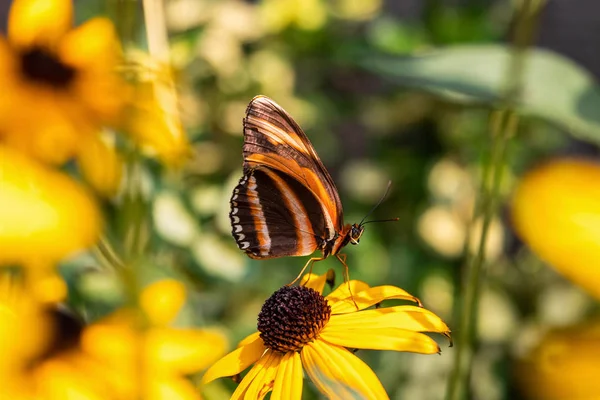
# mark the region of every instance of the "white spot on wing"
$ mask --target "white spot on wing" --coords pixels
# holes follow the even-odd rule
[[[243,249],[247,249],[250,245],[250,243],[248,242],[243,242],[239,245],[241,245],[240,249],[245,250]]]
[[[240,218],[237,216],[233,215],[233,212],[232,215],[232,223],[234,224],[238,224],[240,222]]]

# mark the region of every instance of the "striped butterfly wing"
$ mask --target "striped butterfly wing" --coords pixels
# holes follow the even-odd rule
[[[289,114],[269,98],[257,95],[249,104],[244,121],[244,176],[232,195],[230,216],[234,235],[239,247],[255,258],[268,258],[295,255],[309,255],[321,246],[324,240],[332,240],[343,225],[341,202],[334,183],[305,134]],[[262,216],[266,207],[270,215]]]
[[[326,234],[326,223],[319,200],[308,190],[297,181],[279,171],[259,167],[250,170],[244,175],[233,192],[230,215],[233,235],[239,247],[252,258],[261,259],[288,256],[310,255],[321,245],[321,238]]]

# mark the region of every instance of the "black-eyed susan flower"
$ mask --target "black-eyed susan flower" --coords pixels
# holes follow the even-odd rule
[[[219,332],[199,329],[168,327],[185,300],[183,286],[178,282],[170,280],[161,281],[151,285],[142,292],[140,303],[143,313],[139,314],[129,309],[123,309],[103,320],[86,326],[70,312],[36,302],[19,287],[7,285],[0,275],[0,328],[0,383],[3,395],[15,400],[49,399],[56,400],[121,400],[137,398],[147,400],[196,400],[200,398],[198,391],[185,376],[202,370],[223,354],[226,343]]]
[[[214,364],[203,377],[203,384],[221,377],[236,375],[253,365],[232,395],[232,399],[261,399],[272,390],[271,399],[301,399],[303,369],[319,390],[330,399],[384,399],[388,397],[382,385],[372,370],[348,349],[369,349],[402,351],[429,354],[439,353],[440,349],[435,341],[421,332],[437,332],[449,336],[449,329],[441,319],[431,312],[419,306],[404,305],[372,309],[368,308],[388,299],[400,299],[419,303],[417,299],[401,289],[393,286],[370,287],[361,281],[350,281],[351,293],[347,284],[343,284],[326,297],[321,295],[327,277],[306,275],[303,280],[305,286],[281,288],[266,301],[258,317],[258,331],[244,339],[237,348]]]
[[[512,221],[518,234],[538,256],[547,262],[558,271],[596,297],[600,299],[600,268],[590,261],[600,259],[600,185],[600,164],[588,160],[568,159],[560,159],[552,161],[534,169],[525,175],[515,191],[512,203]]]
[[[109,385],[118,393],[119,399],[171,400],[195,400],[200,398],[198,391],[185,376],[204,370],[224,353],[226,343],[224,337],[218,331],[190,328],[177,328],[170,325],[185,301],[185,290],[183,284],[174,280],[161,280],[143,289],[139,303],[142,311],[141,315],[130,309],[120,310],[104,319],[87,327],[82,334],[81,345],[82,351],[91,356],[106,368],[101,375],[109,381]]]
[[[2,394],[8,396],[7,398],[20,398],[16,395],[21,391],[20,387],[24,380],[22,373],[28,361],[33,359],[46,348],[51,339],[51,326],[38,302],[23,291],[21,286],[16,284],[12,274],[0,269],[0,355],[0,386],[2,390]]]
[[[122,163],[114,148],[114,141],[106,138],[110,135],[102,130],[102,126],[116,126],[120,122],[130,89],[117,73],[117,67],[121,60],[121,51],[113,26],[107,19],[95,18],[76,28],[72,27],[73,7],[71,0],[15,0],[10,10],[7,38],[0,37],[0,84],[3,89],[0,99],[0,142],[42,162],[53,164],[61,164],[76,157],[81,171],[88,182],[102,195],[109,196],[116,194],[121,178]]]
[[[0,84],[2,91],[0,98],[0,141],[45,162],[60,164],[74,157],[83,157],[82,152],[90,147],[89,141],[99,141],[98,135],[101,126],[117,124],[126,98],[127,89],[117,72],[116,68],[121,59],[120,47],[113,27],[109,20],[102,18],[94,18],[73,29],[73,5],[71,0],[14,0],[9,14],[7,38],[0,38]]]
[[[78,343],[83,326],[82,322],[67,311],[48,304],[39,302],[27,292],[23,281],[16,274],[0,271],[0,355],[0,383],[2,398],[16,400],[49,399],[64,400],[68,399],[105,400],[115,399],[101,373],[102,367],[79,350]]]

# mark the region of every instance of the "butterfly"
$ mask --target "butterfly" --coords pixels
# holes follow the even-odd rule
[[[331,256],[337,257],[344,265],[346,278],[348,269],[341,249],[350,243],[357,246],[364,231],[364,223],[344,225],[342,205],[334,182],[305,133],[287,112],[270,98],[261,95],[252,99],[247,108],[243,122],[244,132],[243,157],[243,176],[234,190],[230,202],[230,217],[233,236],[239,248],[253,259],[265,259],[289,256],[303,256],[310,255],[319,249],[323,256],[311,258],[304,267],[299,277],[312,262],[319,261]]]

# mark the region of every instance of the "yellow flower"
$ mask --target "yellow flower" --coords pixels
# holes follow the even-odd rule
[[[547,262],[566,277],[586,290],[597,298],[600,298],[600,270],[594,261],[600,259],[600,176],[600,165],[590,161],[571,159],[554,160],[531,171],[521,181],[515,193],[512,204],[512,219],[517,233],[537,255]]]
[[[82,336],[81,346],[83,351],[105,366],[103,375],[120,398],[127,399],[142,398],[146,400],[191,400],[200,398],[196,388],[187,380],[186,375],[193,374],[206,368],[224,353],[226,344],[222,334],[208,330],[187,328],[175,328],[168,326],[179,311],[185,299],[185,291],[182,283],[172,280],[164,280],[152,284],[143,291],[140,300],[140,305],[144,313],[143,319],[132,310],[124,309],[86,328]]]
[[[8,148],[0,146],[0,264],[11,264],[25,265],[34,264],[42,260],[49,263],[55,263],[73,252],[87,247],[93,244],[97,238],[100,228],[100,216],[95,204],[86,192],[67,176],[57,171],[51,170]]]
[[[393,350],[431,354],[440,352],[439,346],[431,338],[419,332],[438,332],[449,336],[449,329],[439,317],[424,308],[406,305],[364,310],[387,299],[398,299],[419,302],[416,298],[399,288],[392,286],[370,287],[361,281],[350,281],[353,296],[349,293],[348,284],[344,284],[324,298],[321,294],[327,277],[306,275],[303,279],[305,286],[281,288],[266,301],[259,315],[257,332],[244,339],[235,351],[231,352],[212,366],[203,377],[203,384],[221,377],[237,375],[254,363],[232,396],[232,399],[261,399],[272,390],[271,399],[301,399],[303,368],[320,391],[330,399],[346,399],[353,398],[384,399],[388,396],[374,372],[347,348],[362,349]],[[360,311],[356,310],[355,301]]]
[[[125,100],[124,84],[116,72],[116,67],[121,57],[119,44],[113,26],[107,19],[95,18],[76,28],[72,27],[73,9],[72,0],[15,0],[10,10],[7,39],[0,38],[0,82],[2,89],[0,100],[0,141],[43,161],[57,164],[61,164],[83,151],[82,142],[98,134],[101,125],[117,123]]]
[[[76,399],[99,400],[110,399],[106,381],[102,381],[102,374],[98,374],[101,370],[94,361],[79,351],[77,345],[83,324],[71,314],[64,310],[38,302],[25,291],[24,282],[17,275],[3,271],[0,274],[0,355],[0,387],[2,387],[2,398],[18,400],[49,399]]]
[[[12,399],[19,389],[22,377],[21,373],[28,362],[34,358],[46,348],[51,339],[51,326],[40,306],[31,296],[27,296],[19,285],[15,283],[14,275],[4,270],[0,270],[0,355],[0,385],[3,394]]]
[[[581,326],[577,326],[551,332],[545,336],[537,347],[524,359],[519,362],[515,371],[515,378],[519,383],[522,390],[528,398],[535,399],[555,400],[564,399],[578,400],[597,399],[600,394],[600,382],[598,378],[600,371],[600,323],[596,322]]]
[[[48,168],[13,150],[0,145],[0,267],[8,265],[24,267],[32,295],[41,300],[48,301],[58,301],[65,297],[66,287],[55,271],[56,263],[75,252],[89,247],[97,240],[101,227],[101,218],[95,203],[86,191],[64,174]]]
[[[173,72],[167,67],[143,53],[132,53],[128,57],[132,63],[139,66],[135,78],[136,82],[134,86],[131,100],[127,105],[121,128],[135,140],[146,154],[157,157],[166,165],[179,166],[185,162],[191,154],[189,143],[180,118],[179,102],[174,82]]]
[[[167,326],[182,305],[186,297],[180,282],[168,280],[158,282],[143,290],[140,302],[148,320],[143,321],[130,310],[121,310],[104,320],[86,327],[73,315],[66,311],[46,307],[34,302],[18,287],[8,285],[0,278],[0,386],[6,398],[18,400],[48,399],[57,400],[126,400],[133,399],[156,400],[194,400],[200,398],[196,388],[183,376],[202,370],[224,353],[225,343],[221,334],[199,329],[171,328]]]

